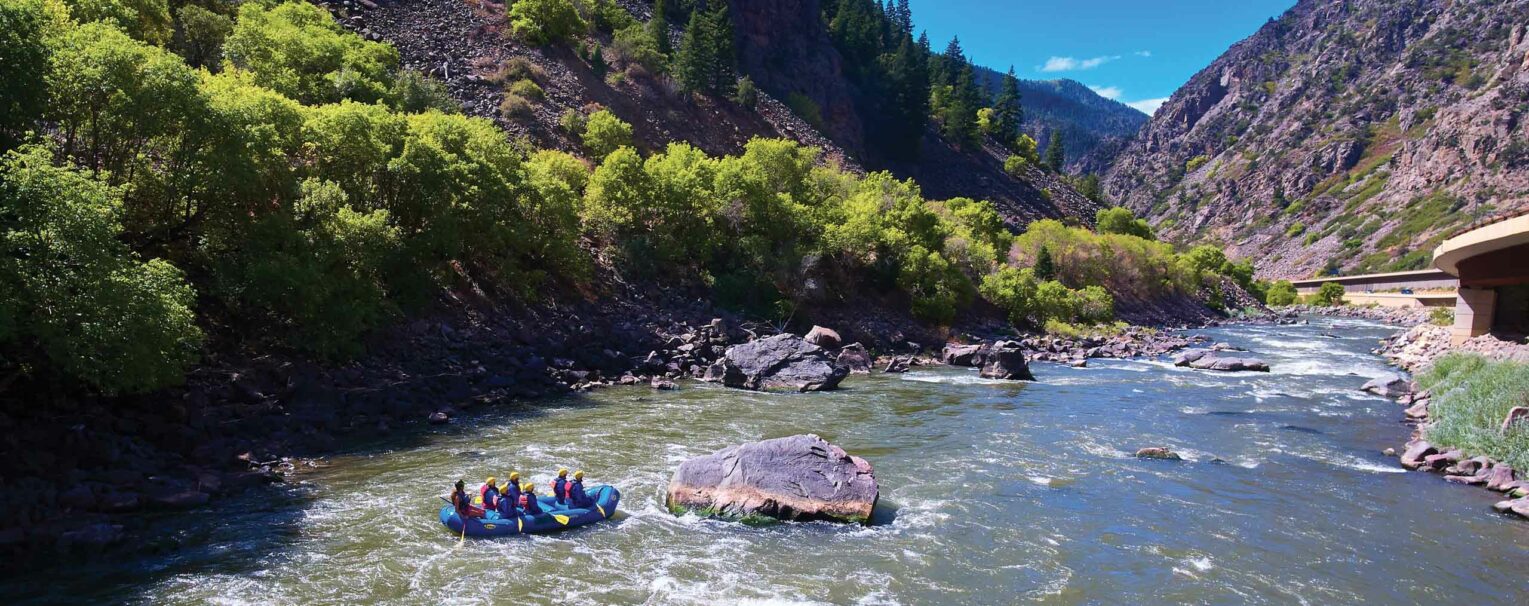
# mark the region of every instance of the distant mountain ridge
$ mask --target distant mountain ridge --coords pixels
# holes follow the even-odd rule
[[[1432,248],[1457,227],[1480,218],[1529,209],[1529,22],[1529,0],[1304,0],[1233,47],[1182,86],[1116,158],[1104,181],[1106,195],[1146,215],[1164,236],[1184,242],[1224,242],[1234,255],[1259,258],[1262,275],[1277,277],[1415,269],[1427,266]]]
[[[1020,88],[1025,115],[1022,129],[1043,147],[1048,144],[1053,131],[1060,129],[1063,136],[1067,170],[1074,173],[1103,172],[1131,138],[1148,121],[1149,116],[1123,103],[1102,96],[1084,84],[1070,79],[1038,80],[1020,79]],[[979,81],[990,94],[997,92],[1003,73],[980,65],[977,69]]]

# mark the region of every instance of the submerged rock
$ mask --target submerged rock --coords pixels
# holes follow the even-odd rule
[[[1438,454],[1436,448],[1428,442],[1423,440],[1415,440],[1408,443],[1399,461],[1402,466],[1408,469],[1417,469],[1422,463],[1423,459],[1429,455]]]
[[[758,390],[822,391],[834,389],[849,373],[849,369],[835,361],[821,348],[791,334],[780,334],[728,348],[725,355],[725,370],[722,377],[723,384],[730,387]]]
[[[815,435],[807,434],[738,445],[683,462],[676,471],[667,489],[667,504],[673,511],[696,510],[707,514],[743,518],[762,516],[784,520],[824,520],[866,523],[879,497],[879,489],[870,464]]]
[[[1181,456],[1174,452],[1169,447],[1144,447],[1135,452],[1136,458],[1144,458],[1170,460],[1182,460]]]

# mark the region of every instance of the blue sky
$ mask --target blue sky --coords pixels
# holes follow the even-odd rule
[[[1119,100],[1150,114],[1185,81],[1234,44],[1295,4],[1295,0],[996,0],[910,0],[916,29],[927,30],[936,53],[943,50],[953,34],[958,35],[968,56],[978,63],[1003,72],[1012,64],[1021,79],[1069,78],[1086,84],[1102,95]]]

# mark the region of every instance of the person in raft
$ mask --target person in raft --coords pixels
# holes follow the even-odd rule
[[[520,505],[523,512],[528,515],[537,515],[543,513],[534,491],[534,484],[528,482],[520,486],[523,492],[520,498]]]
[[[459,480],[455,485],[455,489],[451,496],[451,501],[460,519],[465,519],[471,517],[482,517],[484,512],[483,510],[472,505],[472,500],[465,491],[465,481]]]
[[[578,508],[588,508],[593,505],[593,500],[586,494],[582,481],[585,474],[581,471],[575,471],[573,475],[573,480],[568,487],[568,499],[571,507]]]
[[[565,467],[558,470],[558,476],[552,484],[553,496],[557,506],[566,507],[568,480],[567,481],[568,471]]]
[[[498,510],[502,517],[514,517],[517,513],[519,507],[521,492],[518,472],[511,472],[508,477],[507,481],[504,485],[499,499]]]
[[[489,476],[480,488],[480,494],[482,505],[485,509],[494,510],[498,509],[498,503],[500,492],[495,477]]]

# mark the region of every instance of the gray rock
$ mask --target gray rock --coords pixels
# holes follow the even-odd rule
[[[1144,458],[1170,460],[1178,461],[1183,459],[1179,455],[1167,447],[1145,447],[1138,450],[1134,455],[1138,458]]]
[[[1512,467],[1504,463],[1500,463],[1492,467],[1487,477],[1486,486],[1490,490],[1504,491],[1508,490],[1516,480],[1516,475]]]
[[[834,389],[849,373],[849,369],[828,356],[821,348],[793,335],[781,334],[728,348],[725,357],[727,367],[722,383],[730,387],[758,390],[822,391]]]
[[[1205,355],[1189,363],[1189,367],[1202,370],[1229,371],[1248,371],[1269,372],[1269,366],[1261,360],[1245,357],[1224,357],[1217,355]]]
[[[1373,394],[1389,398],[1396,398],[1410,391],[1408,381],[1398,373],[1373,379],[1365,383],[1360,389]]]
[[[942,351],[941,361],[948,365],[970,367],[980,365],[983,346],[979,344],[964,345],[960,344],[947,344]]]
[[[804,337],[805,341],[814,345],[828,349],[835,349],[841,346],[842,341],[840,335],[832,329],[820,326],[814,325]]]
[[[1205,349],[1187,349],[1176,354],[1171,358],[1175,366],[1186,367],[1199,360],[1213,353],[1209,350]]]
[[[869,373],[873,364],[872,358],[864,346],[858,342],[843,346],[836,358],[837,363],[849,369],[851,373],[862,374]]]
[[[880,495],[871,465],[862,458],[852,456],[816,435],[807,434],[774,439],[734,446],[683,462],[676,471],[667,489],[667,503],[672,511],[698,510],[710,514],[731,517],[764,516],[785,520],[830,520],[866,523]]]
[[[996,343],[985,352],[983,365],[980,373],[981,377],[1008,380],[1019,380],[1034,381],[1035,379],[1027,364],[1023,350],[1018,343],[1007,341],[1001,341]]]
[[[913,360],[912,356],[895,356],[889,359],[883,370],[884,373],[905,373],[909,371],[912,365]]]
[[[1507,434],[1511,427],[1518,423],[1529,423],[1529,407],[1521,406],[1515,406],[1509,410],[1502,423],[1500,429],[1500,433]]]
[[[450,419],[449,415],[443,411],[437,411],[430,414],[427,419],[428,423],[432,425],[440,425],[448,423]]]

